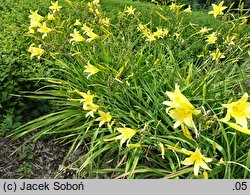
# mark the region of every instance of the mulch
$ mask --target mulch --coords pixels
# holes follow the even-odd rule
[[[70,169],[63,171],[58,175],[58,171],[63,160],[69,148],[64,146],[52,139],[43,141],[38,141],[27,144],[32,150],[33,157],[31,159],[25,158],[24,159],[20,158],[20,154],[26,150],[27,146],[22,146],[25,140],[19,139],[14,141],[8,138],[0,137],[0,178],[3,179],[51,179],[56,178],[60,179],[67,178],[67,179],[76,178],[76,172]]]

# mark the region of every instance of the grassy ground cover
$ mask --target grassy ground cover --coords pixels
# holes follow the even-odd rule
[[[249,38],[249,26],[247,22],[248,16],[238,14],[234,16],[229,13],[214,16],[204,12],[191,12],[178,4],[171,6],[161,6],[133,1],[106,0],[100,1],[60,1],[56,2],[38,1],[34,4],[23,0],[23,4],[17,4],[13,1],[4,1],[1,7],[6,16],[2,19],[6,35],[11,31],[11,36],[1,36],[3,41],[13,41],[3,51],[1,68],[8,66],[14,70],[19,70],[14,64],[24,68],[25,72],[14,72],[16,79],[10,79],[10,72],[2,71],[5,75],[1,81],[6,82],[17,81],[18,88],[2,89],[8,95],[15,93],[36,100],[47,101],[35,103],[43,108],[49,102],[54,108],[50,112],[17,128],[12,126],[11,137],[18,138],[28,134],[33,136],[27,141],[35,141],[44,137],[48,139],[55,135],[61,143],[71,146],[62,164],[81,147],[87,152],[65,168],[76,170],[79,177],[98,177],[103,174],[115,178],[249,178],[250,153],[249,148],[250,140],[247,122],[250,107],[247,100],[249,89]],[[6,60],[15,49],[15,63]],[[35,91],[31,91],[29,87],[24,87],[22,82],[29,83]],[[20,76],[28,79],[19,81]],[[19,9],[25,10],[19,13]],[[13,99],[7,99],[10,103]]]

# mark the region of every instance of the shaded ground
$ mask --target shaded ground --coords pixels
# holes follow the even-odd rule
[[[34,143],[30,143],[26,146],[21,147],[16,153],[12,154],[18,147],[22,145],[23,140],[19,140],[13,141],[11,139],[7,139],[0,136],[0,178],[8,179],[29,178],[46,179],[50,178],[54,178],[57,174],[58,169],[63,160],[63,159],[67,152],[68,148],[61,145],[53,140],[41,141],[37,141]],[[75,178],[76,176],[75,171],[67,170],[59,175],[57,178]]]

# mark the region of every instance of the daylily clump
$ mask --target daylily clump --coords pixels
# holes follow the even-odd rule
[[[100,154],[100,159],[114,152],[119,157],[110,160],[120,173],[124,167],[126,174],[151,174],[151,169],[154,175],[164,168],[164,162],[169,163],[162,174],[188,174],[188,178],[196,176],[208,178],[209,171],[216,166],[224,166],[239,154],[232,155],[230,160],[219,142],[226,136],[217,135],[224,131],[223,124],[245,134],[250,135],[248,121],[250,117],[250,105],[247,92],[239,100],[222,104],[228,101],[226,97],[221,95],[227,90],[232,90],[227,95],[233,94],[234,86],[241,86],[242,77],[238,78],[237,84],[229,79],[239,76],[238,72],[234,74],[235,69],[240,70],[244,57],[250,54],[246,49],[250,47],[247,41],[245,45],[241,44],[241,35],[247,18],[240,18],[235,26],[228,22],[229,31],[211,26],[205,22],[200,24],[192,21],[186,22],[185,17],[191,17],[192,10],[191,6],[179,4],[175,1],[168,6],[155,2],[154,12],[160,21],[157,26],[148,17],[144,20],[140,19],[142,14],[131,6],[126,6],[124,10],[119,12],[118,16],[107,17],[101,9],[99,0],[79,2],[75,4],[69,0],[65,0],[59,7],[58,1],[51,3],[47,13],[42,16],[38,14],[38,10],[29,12],[30,22],[26,26],[29,31],[26,35],[34,40],[28,50],[31,57],[44,58],[38,62],[43,66],[48,62],[56,66],[50,76],[56,75],[57,79],[49,77],[45,95],[60,101],[60,107],[70,112],[65,117],[55,128],[60,127],[59,132],[63,132],[65,126],[69,129],[65,131],[65,137],[71,138],[66,133],[72,131],[73,138],[80,137],[81,144],[87,135],[86,146],[91,150],[80,163],[93,157],[94,153]],[[212,4],[214,9],[208,13],[216,16],[225,14],[222,12],[227,8],[222,2],[218,5]],[[138,164],[149,159],[148,165],[150,169],[139,168]],[[72,8],[76,8],[76,15],[65,15]],[[230,58],[241,50],[245,51],[234,59]],[[75,119],[69,128],[65,122]],[[174,151],[177,158],[172,158],[169,150]],[[181,147],[171,146],[177,140]],[[226,116],[218,117],[226,108]],[[163,101],[162,95],[165,91],[167,101]],[[244,89],[245,85],[237,89],[237,93]],[[217,163],[210,163],[213,159],[204,156],[211,156]],[[228,81],[225,75],[228,71],[230,75]],[[229,19],[223,16],[223,22]],[[228,136],[234,136],[235,133],[229,133]],[[65,12],[60,12],[62,5]],[[223,157],[223,164],[218,160]],[[217,174],[215,169],[211,174]],[[119,140],[119,147],[115,142]],[[224,169],[219,167],[218,172]],[[211,15],[210,19],[216,20]],[[47,92],[52,89],[51,94]],[[77,140],[74,144],[78,146]],[[230,80],[229,84],[225,83]]]

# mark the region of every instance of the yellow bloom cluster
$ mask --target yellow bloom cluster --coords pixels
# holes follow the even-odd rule
[[[98,9],[100,5],[99,4],[100,1],[98,0],[93,0],[93,2],[88,2],[88,8],[90,12],[97,16],[101,14],[100,13]]]
[[[83,110],[88,111],[85,116],[87,117],[92,116],[90,117],[94,117],[94,113],[98,111],[99,117],[95,119],[95,121],[99,121],[99,127],[101,127],[106,123],[110,123],[112,119],[112,115],[108,112],[107,113],[102,111],[100,106],[94,103],[94,98],[98,96],[95,95],[90,93],[92,92],[88,91],[87,92],[87,93],[82,92],[76,89],[75,92],[83,98],[81,99],[68,99],[72,101],[72,100],[74,101],[76,100],[81,102],[79,103],[83,103]]]
[[[159,28],[159,26],[155,32],[151,32],[151,30],[146,26],[149,24],[139,24],[137,28],[139,32],[140,31],[145,38],[146,36],[146,41],[152,42],[160,38],[163,38],[168,35],[169,31],[167,28]]]
[[[189,127],[196,129],[195,123],[194,122],[192,116],[200,114],[200,110],[195,109],[194,107],[184,95],[180,92],[179,86],[177,83],[175,86],[175,91],[173,92],[167,91],[166,94],[169,98],[172,101],[164,101],[163,104],[169,106],[166,108],[166,112],[175,122],[173,128],[176,128],[183,124]],[[244,128],[246,134],[249,134],[250,130],[248,130],[247,119],[250,119],[250,103],[246,101],[248,100],[248,95],[246,92],[241,99],[235,102],[233,102],[226,104],[222,104],[222,107],[227,108],[227,112],[226,117],[220,120],[222,122],[230,124],[230,125],[235,127],[236,130],[240,129],[240,128],[233,125],[229,121],[231,117],[235,118],[237,124]],[[243,132],[243,128],[239,131]]]
[[[77,26],[82,26],[81,29],[83,30],[83,34],[86,34],[87,35],[87,39],[84,38],[83,35],[81,35],[77,29],[74,29],[74,32],[69,35],[72,37],[69,41],[75,43],[78,42],[82,42],[86,40],[88,42],[90,42],[95,39],[99,38],[99,36],[93,32],[93,29],[89,27],[85,24],[82,25],[80,21],[78,20],[77,19],[74,25]]]
[[[163,104],[168,106],[166,109],[166,113],[175,121],[174,128],[176,128],[181,125],[185,130],[185,125],[192,128],[196,129],[194,122],[192,118],[193,115],[197,115],[201,112],[195,108],[184,95],[180,92],[179,85],[176,84],[174,92],[166,92],[166,96],[167,95],[171,101],[164,101]],[[246,134],[250,135],[250,131],[247,124],[247,119],[250,119],[250,104],[247,100],[249,95],[246,92],[241,99],[237,101],[226,104],[222,104],[222,107],[227,108],[227,113],[225,118],[219,120],[224,123],[225,123],[236,130]],[[179,149],[171,145],[167,145],[167,148],[176,152],[191,156],[180,163],[188,166],[194,164],[194,176],[198,176],[199,169],[200,167],[207,170],[212,170],[205,164],[212,161],[212,158],[207,158],[202,155],[198,147],[195,152],[190,151],[183,148]],[[162,157],[164,158],[164,148],[161,144]],[[237,123],[229,122],[232,116],[236,121]],[[188,137],[191,139],[193,137]]]
[[[186,4],[181,4],[177,5],[176,3],[172,2],[170,6],[169,4],[170,11],[171,10],[175,11],[176,15],[177,16],[178,16],[180,11],[185,5]],[[191,7],[189,4],[188,7],[183,10],[184,13],[191,13],[192,11]]]
[[[186,138],[195,142],[198,140],[200,131],[199,130],[200,126],[195,124],[197,116],[200,116],[201,111],[195,107],[181,91],[179,85],[176,83],[174,91],[167,91],[166,96],[170,99],[162,103],[166,106],[166,114],[174,121],[173,126],[174,129],[180,128]],[[250,119],[250,104],[247,100],[249,95],[246,92],[241,99],[235,102],[230,102],[226,104],[222,104],[222,107],[227,109],[227,113],[225,117],[219,120],[238,131],[250,135],[250,131],[248,128],[248,119]],[[113,116],[109,112],[103,111],[103,107],[96,103],[97,96],[88,91],[86,93],[78,90],[74,90],[82,99],[68,99],[73,100],[80,101],[82,108],[86,117],[98,122],[99,129],[107,124],[109,128],[114,124]],[[56,20],[59,12],[62,7],[58,5],[58,1],[51,3],[49,9],[52,11],[45,17],[38,14],[38,10],[31,11],[29,16],[30,20],[29,33],[35,35],[36,31],[42,38],[44,42],[46,37],[50,37],[49,33],[58,29],[46,26],[54,23],[50,20]],[[194,175],[197,176],[201,167],[206,170],[211,170],[207,164],[213,160],[204,156],[203,157],[201,148],[196,145],[192,151],[174,146],[163,144],[157,140],[157,147],[160,147],[162,159],[164,159],[165,152],[164,147],[167,146],[167,149],[189,156],[180,163],[187,166],[194,165]],[[82,47],[81,42],[89,42],[103,37],[99,30],[97,35],[93,30],[99,29],[92,24],[76,19],[70,27],[70,31],[65,34],[70,36],[70,46]],[[206,43],[206,49],[214,46],[213,50],[206,52],[210,56],[209,60],[217,62],[226,57],[223,52],[228,50],[216,48],[216,44],[220,41],[220,32],[210,32],[212,29],[205,27],[199,28],[195,34],[203,35]],[[131,147],[141,147],[141,144],[129,144],[130,140],[139,134],[139,130],[133,128],[117,126],[116,130],[121,134],[117,135],[114,131],[115,136],[109,135],[104,141],[108,142],[111,141],[120,140],[120,148],[126,141],[126,146]],[[153,42],[169,36],[169,32],[168,28],[158,27],[152,31],[148,26],[149,24],[138,23],[137,28],[147,42]],[[102,16],[99,10],[99,0],[95,0],[87,3],[88,11],[94,15],[94,21],[106,30],[110,25],[110,19]],[[82,74],[86,74],[87,82],[91,81],[90,77],[92,78],[96,75],[102,74],[103,67],[96,63],[91,64],[89,60],[82,71]],[[41,45],[32,43],[28,50],[31,54],[31,58],[35,56],[39,58],[46,53],[44,49],[46,45]],[[222,1],[218,6],[212,3],[213,10],[208,13],[214,15],[215,18],[218,15],[223,15],[223,11],[227,8]],[[187,13],[191,13],[192,11],[190,6],[183,10],[184,5],[178,5],[173,3],[168,7],[178,14],[180,10]],[[136,9],[131,6],[127,6],[123,14],[127,12],[128,18],[137,18]],[[225,36],[223,39],[228,48],[232,47],[237,36]],[[170,33],[178,39],[181,39],[181,31]],[[75,53],[71,56],[78,54],[81,58],[82,50],[73,51]],[[193,139],[189,129],[193,130],[197,140]],[[124,70],[121,68],[117,76]],[[236,122],[230,122],[232,117]],[[168,20],[162,15],[160,16],[165,20]],[[155,65],[160,61],[157,58]],[[116,80],[121,82],[116,75]],[[207,173],[204,171],[205,177],[207,177]]]
[[[29,32],[27,32],[31,34],[35,34],[35,32],[36,28],[38,33],[39,32],[43,34],[42,37],[43,38],[45,38],[48,34],[48,33],[52,31],[52,29],[47,26],[46,22],[43,22],[43,24],[40,23],[45,20],[47,18],[47,20],[55,20],[55,18],[54,13],[59,12],[59,11],[61,8],[62,7],[58,5],[58,1],[54,2],[51,2],[52,5],[48,8],[53,11],[51,12],[53,13],[48,13],[48,14],[46,18],[38,14],[38,10],[34,11],[36,12],[30,11],[31,14],[29,15],[30,21]]]

